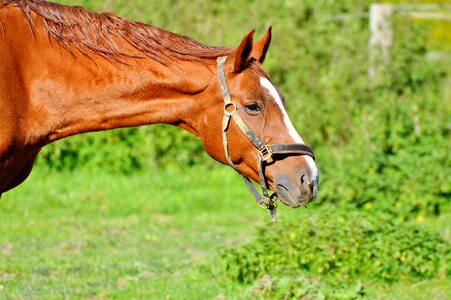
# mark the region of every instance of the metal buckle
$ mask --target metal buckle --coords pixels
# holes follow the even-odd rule
[[[268,207],[268,209],[273,209],[273,210],[277,209],[277,202],[276,202],[271,199],[271,203],[272,207]]]
[[[257,205],[261,208],[269,210],[270,214],[270,219],[273,223],[277,222],[277,213],[276,208],[277,210],[277,203],[270,197],[263,197],[264,201],[260,203],[257,203]]]
[[[264,201],[260,203],[257,203],[257,204],[260,208],[267,209],[276,209],[277,207],[277,202],[276,202],[269,197],[263,197]]]
[[[269,150],[269,147],[265,145],[265,147],[259,151],[259,155],[260,155],[262,160],[264,161],[268,161],[271,157],[272,159],[272,154],[273,154],[271,150],[270,148]]]

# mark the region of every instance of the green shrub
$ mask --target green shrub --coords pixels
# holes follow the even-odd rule
[[[267,225],[259,228],[256,240],[239,248],[221,250],[221,270],[234,280],[245,283],[251,283],[265,274],[279,278],[289,277],[298,278],[318,278],[332,284],[349,284],[358,280],[376,280],[388,283],[404,280],[415,280],[435,277],[448,270],[442,269],[450,266],[451,258],[450,246],[437,235],[403,224],[395,224],[389,215],[378,215],[334,209],[327,213],[321,213],[322,222],[313,225],[307,222],[285,222],[271,226]]]
[[[180,168],[202,163],[206,165],[210,162],[205,154],[200,141],[185,131],[166,125],[154,125],[149,127],[125,128],[102,132],[89,133],[62,140],[44,147],[39,156],[39,163],[57,170],[72,170],[76,168],[82,168],[94,170],[103,169],[118,173],[128,173],[141,170],[154,170],[163,166],[167,168],[174,167]]]
[[[313,299],[317,300],[324,299],[328,299],[332,300],[337,299],[348,300],[361,299],[365,299],[365,292],[360,282],[356,282],[355,284],[335,284],[335,285],[305,277],[285,277],[273,280],[268,274],[256,281],[249,293],[249,299],[279,299],[284,300],[307,299]]]

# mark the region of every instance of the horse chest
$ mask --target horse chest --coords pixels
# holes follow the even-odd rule
[[[0,195],[5,192],[15,187],[21,183],[27,178],[31,171],[35,160],[40,148],[32,147],[27,147],[20,149],[14,147],[10,147],[3,156],[0,156]]]

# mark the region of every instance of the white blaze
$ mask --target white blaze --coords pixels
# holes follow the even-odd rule
[[[279,94],[273,84],[265,77],[260,78],[260,83],[263,87],[267,89],[270,95],[278,106],[282,114],[285,125],[287,128],[290,135],[296,143],[300,143],[305,144],[304,142],[295,129],[293,125],[290,120]],[[312,179],[318,177],[318,171],[316,165],[314,161],[310,156],[304,155],[304,157],[308,165],[312,175]]]
[[[279,107],[282,113],[284,122],[288,130],[290,135],[296,143],[300,143],[304,144],[304,143],[302,139],[297,132],[291,122],[283,104],[278,92],[271,82],[266,78],[262,77],[260,80],[261,85],[268,90],[269,93]]]

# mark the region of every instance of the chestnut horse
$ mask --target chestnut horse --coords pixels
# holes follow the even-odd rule
[[[0,0],[0,195],[23,182],[31,171],[35,158],[42,147],[54,141],[80,133],[159,123],[172,124],[188,131],[200,138],[207,153],[219,162],[233,166],[243,176],[254,195],[270,209],[274,208],[274,201],[278,198],[285,204],[295,208],[316,198],[318,175],[312,151],[304,143],[289,120],[281,93],[277,90],[262,67],[271,39],[271,27],[258,42],[253,43],[254,30],[248,32],[236,48],[213,47],[204,45],[190,38],[137,22],[132,22],[108,13],[91,13],[80,7],[73,7],[36,0]],[[261,183],[264,196],[258,196],[248,177]],[[271,197],[268,190],[275,192]]]

